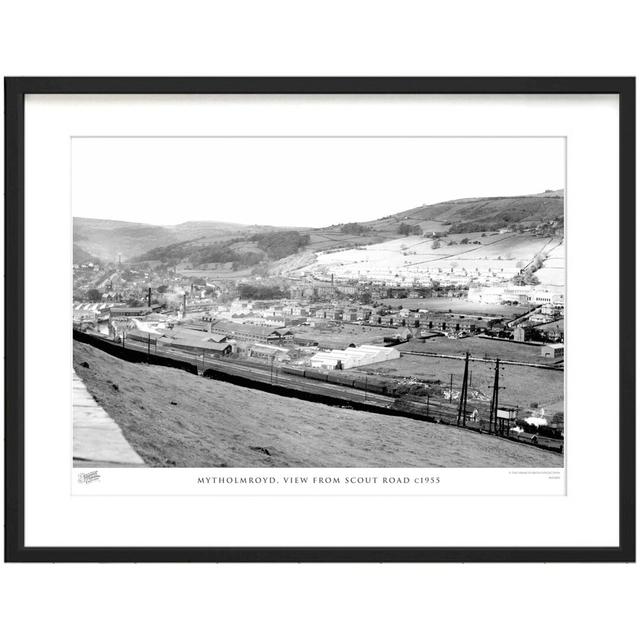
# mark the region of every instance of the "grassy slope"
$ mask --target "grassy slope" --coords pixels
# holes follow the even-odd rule
[[[96,399],[122,428],[126,438],[150,466],[231,467],[552,467],[562,466],[562,456],[446,426],[331,407],[244,388],[161,367],[127,363],[86,345],[74,343],[74,367]],[[270,456],[250,447],[266,447]],[[89,369],[78,365],[87,362]]]
[[[562,218],[564,199],[561,191],[548,194],[540,194],[532,196],[499,197],[491,198],[468,198],[428,205],[424,205],[383,219],[364,223],[375,229],[385,229],[402,221],[414,224],[419,224],[429,221],[439,221],[460,222],[483,221],[488,222],[511,219],[516,222],[538,222],[551,219]]]
[[[228,239],[239,235],[269,230],[271,227],[251,226],[225,222],[189,222],[172,226],[132,223],[123,221],[92,219],[76,217],[73,221],[74,227],[74,242],[81,248],[98,257],[113,261],[120,252],[126,260],[155,248],[167,246],[176,243],[198,239],[200,245]]]

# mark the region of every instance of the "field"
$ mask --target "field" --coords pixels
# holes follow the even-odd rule
[[[547,260],[545,260],[544,265],[541,269],[536,272],[536,277],[544,284],[565,285],[565,245],[563,244],[558,246],[549,252]]]
[[[419,236],[408,236],[355,248],[319,253],[315,264],[302,268],[307,273],[313,273],[322,278],[332,274],[340,278],[383,280],[401,285],[411,285],[414,281],[425,282],[430,280],[447,281],[473,281],[484,284],[493,284],[510,279],[531,262],[537,253],[553,251],[563,240],[556,238],[543,238],[528,234],[502,233],[488,233],[450,234],[435,244],[432,238]],[[563,280],[564,264],[561,252],[556,252],[553,259],[555,275]]]
[[[498,316],[507,318],[522,315],[531,309],[527,306],[516,305],[488,304],[472,302],[465,298],[433,297],[426,298],[388,298],[377,300],[382,304],[410,309],[423,309],[436,312],[446,312],[482,316]]]
[[[401,351],[417,351],[449,355],[463,355],[468,351],[471,356],[515,361],[549,365],[556,362],[540,355],[540,345],[529,344],[471,336],[467,338],[454,340],[439,336],[422,341],[413,340],[398,347]]]
[[[525,417],[532,404],[544,408],[546,416],[564,410],[564,372],[513,365],[505,365],[501,367],[500,392],[500,402],[511,405],[516,405],[521,408],[520,417]],[[426,380],[441,381],[443,389],[448,387],[452,373],[454,392],[459,392],[463,381],[464,364],[462,360],[424,356],[404,355],[399,359],[382,363],[383,364],[363,367],[368,371],[381,374],[414,377]],[[485,402],[476,403],[481,417],[487,417],[495,371],[495,364],[470,361],[469,368],[471,376],[470,389],[474,398],[486,398]],[[473,402],[469,402],[471,410],[477,407]]]
[[[235,280],[241,278],[245,278],[251,276],[251,269],[239,270],[234,271],[230,268],[226,269],[222,268],[218,269],[190,269],[177,267],[177,272],[186,277],[202,278],[207,281],[226,280]]]
[[[329,327],[325,329],[318,327],[299,326],[295,328],[295,337],[317,341],[323,346],[330,346],[333,348],[344,348],[351,344],[359,345],[364,344],[382,344],[385,336],[393,337],[398,332],[393,328],[384,328],[373,326],[346,324],[341,324],[335,327]]]
[[[149,466],[172,467],[544,467],[561,467],[563,462],[561,455],[447,426],[338,408],[270,394],[200,377],[176,370],[122,361],[84,344],[74,343],[74,368],[96,400],[121,427],[126,438]]]

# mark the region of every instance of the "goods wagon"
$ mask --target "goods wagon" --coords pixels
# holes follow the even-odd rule
[[[154,334],[150,334],[145,332],[131,331],[126,334],[126,340],[131,340],[137,342],[141,342],[146,344],[157,345],[157,336],[154,337]]]

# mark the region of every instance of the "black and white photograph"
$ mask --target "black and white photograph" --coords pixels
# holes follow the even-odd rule
[[[564,469],[565,430],[565,253],[568,240],[565,230],[566,139],[561,136],[446,137],[412,136],[76,136],[71,139],[71,184],[73,308],[73,467],[81,482],[91,483],[93,469],[110,467],[435,469],[439,468]]]

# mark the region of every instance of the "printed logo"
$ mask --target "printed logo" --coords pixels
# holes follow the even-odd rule
[[[100,476],[98,471],[90,471],[92,472],[80,473],[78,476],[78,482],[81,483],[88,484],[100,480]]]

